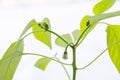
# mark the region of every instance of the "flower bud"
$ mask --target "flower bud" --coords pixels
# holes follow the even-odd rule
[[[66,50],[63,55],[63,59],[68,59],[68,55]]]
[[[86,26],[88,26],[89,28],[90,24],[90,21],[88,20],[86,24]]]
[[[44,29],[47,30],[49,29],[48,24],[44,23],[43,22]]]

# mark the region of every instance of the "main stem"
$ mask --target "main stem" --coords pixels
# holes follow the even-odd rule
[[[74,46],[72,47],[73,53],[73,61],[72,65],[73,69],[73,79],[71,80],[76,80],[76,74],[77,70],[76,63],[76,47]]]

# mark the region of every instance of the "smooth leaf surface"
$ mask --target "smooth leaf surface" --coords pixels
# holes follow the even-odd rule
[[[34,35],[36,39],[40,41],[46,45],[50,48],[52,48],[51,43],[51,34],[48,32],[47,31],[43,31],[43,28],[40,27],[45,27],[41,24],[42,25],[38,25],[37,21],[36,24],[35,22],[32,28],[33,29],[31,30],[36,33],[33,33]],[[47,18],[45,18],[42,23],[46,23],[48,25],[49,29],[51,29],[49,19]],[[42,31],[40,32],[36,32],[34,31]]]
[[[77,41],[80,35],[80,30],[74,30],[72,33],[74,40],[75,41]]]
[[[116,11],[115,13],[113,12],[114,13],[109,13],[97,15],[91,16],[87,15],[83,17],[80,23],[80,31],[81,35],[84,30],[88,27],[89,27],[89,28],[84,35],[83,38],[85,38],[89,32],[91,32],[96,26],[98,22],[105,19],[114,17],[119,15],[119,11],[116,15]]]
[[[0,80],[14,80],[12,79],[16,70],[21,58],[21,56],[20,56],[23,52],[23,42],[21,41],[17,41],[19,42],[16,42],[10,45],[10,46],[5,53],[0,61]]]
[[[51,60],[47,58],[40,58],[35,64],[36,67],[44,71],[47,67]]]
[[[87,15],[83,17],[80,23],[80,32],[82,33],[86,28],[87,26],[88,28],[87,23],[89,21],[89,17],[91,16]]]
[[[108,52],[109,52],[109,55],[112,61],[116,67],[118,71],[120,73],[120,25],[109,25],[107,29],[107,46],[108,46]],[[119,40],[119,43],[116,43]],[[111,45],[113,45],[112,47]],[[115,43],[116,43],[116,44]],[[110,48],[109,48],[110,47]]]
[[[84,34],[81,39],[82,39],[82,42],[89,33],[90,32],[94,29],[99,20],[98,20],[91,18],[92,17],[87,15],[85,16],[84,16],[80,23],[80,33],[82,34],[86,28],[88,28]]]
[[[26,26],[20,36],[19,39],[32,27],[36,22],[34,19],[30,21]]]
[[[58,46],[65,47],[68,45],[62,40],[58,37],[57,37],[55,41],[55,42]],[[60,36],[69,43],[72,43],[73,42],[71,37],[70,34],[64,34]]]
[[[116,0],[101,0],[100,2],[95,5],[93,9],[93,12],[96,16],[96,14],[100,14],[104,12],[110,8],[112,7]]]

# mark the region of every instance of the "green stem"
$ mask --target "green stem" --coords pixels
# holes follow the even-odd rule
[[[111,18],[116,16],[120,16],[120,11],[115,11],[117,12],[112,12],[103,14],[99,14],[94,16],[91,16],[89,20],[91,21],[89,22],[95,23],[101,20],[108,19],[106,18]]]
[[[111,24],[104,22],[100,22],[97,24],[104,24],[108,26],[109,25]]]
[[[62,40],[63,40],[66,44],[71,45],[59,35],[56,33],[50,30],[46,30],[51,33],[52,33],[58,37]],[[23,39],[30,35],[31,34],[39,32],[46,32],[44,31],[39,30],[37,31],[31,32],[26,35],[21,39]]]
[[[120,43],[120,39],[117,40],[117,41],[113,43],[101,52],[98,56],[85,66],[81,68],[77,68],[77,70],[82,70],[88,67],[92,64],[104,53],[109,49],[110,49],[117,44]]]
[[[22,38],[22,40],[28,36],[34,33],[40,32],[44,32],[46,31],[39,30],[38,31],[34,31],[27,34]]]
[[[46,30],[49,32],[55,35],[65,42],[67,45],[72,46],[71,44],[70,44],[58,34],[50,30]]]
[[[62,67],[67,75],[68,79],[71,80],[71,78],[67,70],[64,65],[65,64],[61,64]],[[55,58],[60,61],[56,56]]]
[[[67,75],[68,79],[71,80],[71,78],[67,70],[63,64],[61,64],[64,70]]]
[[[76,80],[76,74],[77,70],[76,63],[76,47],[74,46],[72,47],[73,53],[73,61],[72,65],[73,69],[73,79],[71,80]]]
[[[85,66],[81,68],[77,68],[77,70],[81,70],[85,69],[91,65],[93,63],[104,53],[109,49],[107,48],[101,52],[98,56]]]
[[[71,46],[71,44],[70,44],[58,34],[50,30],[46,30],[49,32],[55,35],[65,42],[68,46]],[[37,31],[31,32],[26,35],[21,39],[23,39],[32,34],[33,33],[42,32],[46,32],[44,31],[39,30]]]
[[[93,16],[92,17],[91,15],[89,19],[91,24],[95,24],[99,22],[101,20],[108,19],[106,18],[111,18],[116,16],[120,16],[120,11],[115,11],[117,12],[113,12],[102,14],[97,15]],[[77,41],[75,45],[77,46],[85,39],[83,38],[82,38],[85,33],[89,28],[90,27],[86,27],[86,28],[82,33]]]
[[[78,46],[79,42],[85,33],[89,28],[90,27],[86,27],[86,28],[82,33],[75,44],[75,46]]]
[[[32,53],[24,53],[21,55],[32,55],[44,57],[57,62],[61,64],[68,65],[73,65],[71,64],[65,63],[60,61],[53,58],[48,57],[44,55]]]

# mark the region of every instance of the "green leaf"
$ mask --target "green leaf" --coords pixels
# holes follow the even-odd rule
[[[58,37],[57,37],[55,41],[55,42],[58,46],[65,47],[68,45],[62,40]],[[69,43],[72,43],[73,42],[71,37],[70,34],[64,34],[60,36]]]
[[[81,35],[84,31],[85,30],[86,30],[84,34],[81,39],[82,39],[82,42],[85,38],[89,33],[90,32],[94,29],[99,20],[97,19],[93,19],[96,18],[92,16],[92,17],[88,15],[84,16],[80,23],[80,31]],[[85,29],[88,28],[87,30]]]
[[[75,41],[77,41],[80,35],[80,30],[74,30],[72,33],[74,40]]]
[[[80,32],[82,33],[86,28],[87,27],[89,26],[86,26],[88,21],[89,21],[89,17],[91,16],[87,15],[83,17],[80,23]]]
[[[86,32],[83,37],[85,38],[89,32],[91,32],[95,27],[98,22],[102,20],[116,16],[118,16],[113,13],[106,13],[108,14],[103,14],[91,16],[87,15],[83,17],[80,23],[80,33],[82,33],[88,26],[89,28]],[[118,12],[117,14],[119,14]]]
[[[92,30],[93,30],[98,22],[107,18],[113,17],[111,15],[113,14],[109,13],[111,14],[107,13],[109,14],[103,14],[92,16],[87,15],[83,17],[80,23],[80,33],[81,33],[88,27],[90,27],[88,31],[85,33],[87,34]]]
[[[19,39],[31,28],[36,22],[34,19],[30,21],[24,29],[19,38]]]
[[[96,14],[100,14],[104,12],[113,6],[116,0],[101,0],[100,2],[95,5],[93,9],[93,12],[96,16]]]
[[[44,71],[50,62],[51,60],[47,58],[40,58],[35,64],[36,67]]]
[[[49,20],[50,19],[46,18],[41,22],[41,25],[38,25],[37,21],[36,24],[35,22],[32,28],[33,29],[31,30],[36,33],[33,33],[36,39],[40,41],[46,45],[51,49],[52,48],[51,43],[51,34],[49,32],[45,31],[44,32],[42,27],[44,27],[43,23],[46,23],[48,25],[49,29],[51,29]],[[35,32],[36,31],[42,31],[40,32]]]
[[[22,41],[19,41],[12,43],[3,56],[1,60],[0,58],[0,80],[14,80],[12,79],[14,75],[14,74],[21,59],[21,56],[20,56],[23,52],[23,42]]]
[[[114,63],[115,66],[120,74],[120,42],[119,43],[116,43],[119,40],[120,41],[120,25],[109,25],[107,29],[107,46],[108,46],[108,52],[109,52],[109,55],[113,63]],[[115,43],[116,43],[116,44]],[[112,45],[112,46],[111,46]],[[110,47],[110,48],[109,48]]]

